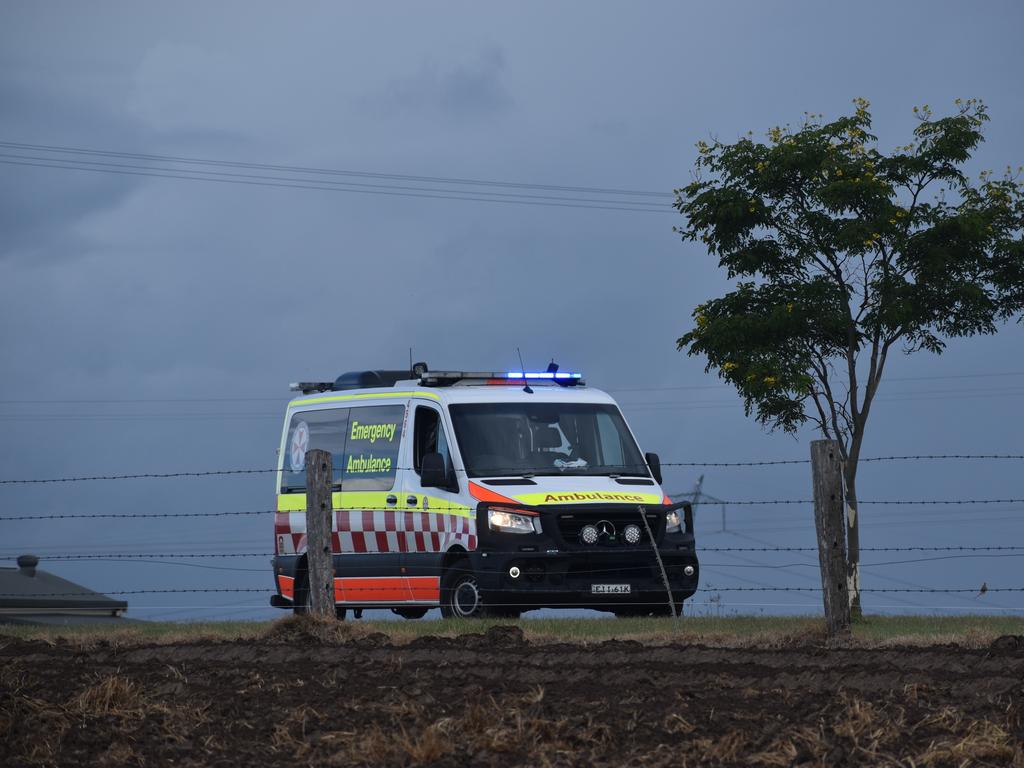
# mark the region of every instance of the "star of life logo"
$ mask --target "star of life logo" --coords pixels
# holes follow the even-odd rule
[[[292,471],[302,471],[305,467],[305,455],[309,447],[309,441],[310,437],[308,425],[305,421],[299,421],[293,431],[291,440],[289,460]]]

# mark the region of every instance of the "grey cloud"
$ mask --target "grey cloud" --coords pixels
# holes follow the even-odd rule
[[[37,261],[56,261],[75,258],[88,246],[76,232],[76,224],[92,213],[114,206],[139,185],[139,180],[131,177],[10,164],[15,163],[50,164],[52,155],[35,150],[0,147],[0,160],[5,160],[0,173],[0,260],[18,257]],[[3,139],[34,144],[58,143],[79,130],[121,145],[135,134],[131,125],[98,112],[85,102],[8,80],[0,80],[0,103],[5,108]]]
[[[422,114],[450,119],[482,119],[497,116],[512,106],[512,99],[503,80],[505,57],[500,48],[490,48],[481,52],[472,60],[451,65],[442,65],[433,59],[424,61],[415,73],[406,77],[391,80],[381,92],[367,97],[367,102],[379,109],[382,114],[394,117],[402,117],[411,114]]]

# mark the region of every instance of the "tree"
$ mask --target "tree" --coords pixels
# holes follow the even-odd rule
[[[982,140],[987,111],[979,100],[959,101],[952,115],[936,119],[928,106],[913,109],[919,120],[910,143],[885,154],[878,150],[867,101],[857,98],[853,114],[823,124],[822,116],[808,114],[800,128],[773,128],[763,143],[748,135],[735,143],[699,142],[694,181],[676,192],[675,208],[686,217],[686,226],[675,229],[685,241],[702,241],[736,283],[734,290],[695,308],[695,326],[677,340],[678,349],[707,357],[706,371],[715,371],[742,395],[746,411],[767,428],[794,432],[808,421],[841,446],[846,489],[850,592],[854,616],[860,615],[859,534],[856,476],[869,415],[892,349],[941,353],[948,338],[995,333],[1000,324],[1024,312],[1024,189],[1010,169],[999,179],[987,171],[973,182],[962,169]]]

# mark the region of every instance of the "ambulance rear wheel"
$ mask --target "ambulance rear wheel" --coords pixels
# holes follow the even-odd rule
[[[312,613],[311,600],[308,581],[308,572],[305,570],[300,570],[296,576],[293,604],[293,613],[296,615],[307,615]],[[347,609],[343,607],[335,607],[335,613],[338,620],[346,619]]]
[[[446,573],[442,580],[441,595],[441,610],[443,618],[460,618],[464,619],[479,618],[483,615],[483,603],[480,593],[477,578],[470,568],[468,562],[461,561],[454,564]]]
[[[308,573],[304,568],[298,571],[294,584],[293,603],[293,613],[296,615],[305,615],[309,613],[311,608],[308,584]]]

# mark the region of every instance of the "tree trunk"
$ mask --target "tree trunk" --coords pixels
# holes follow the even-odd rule
[[[853,459],[848,461],[844,469],[846,508],[847,542],[847,577],[851,619],[856,621],[862,617],[860,586],[859,529],[859,515],[856,486],[857,461]]]

